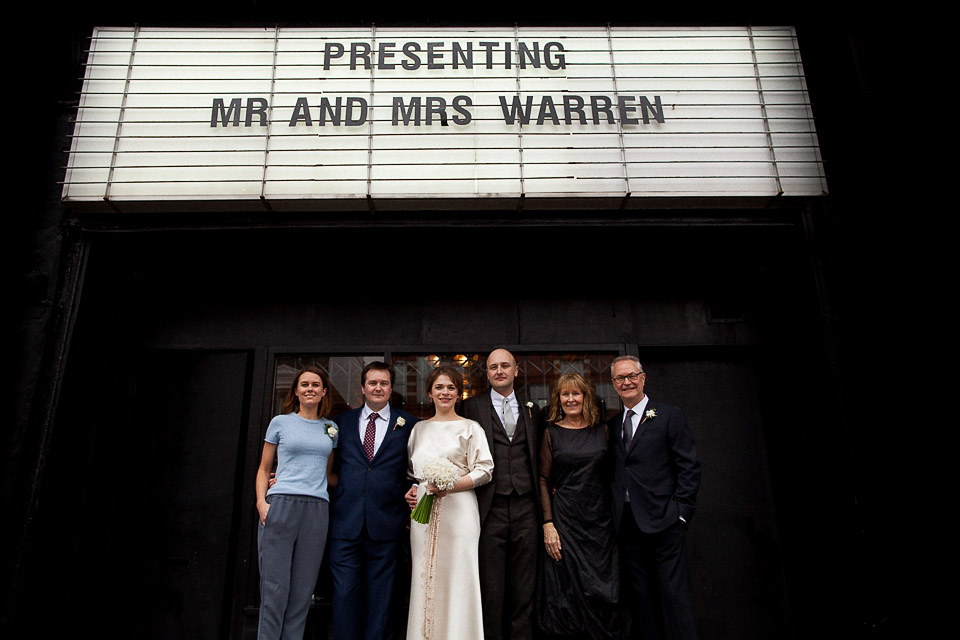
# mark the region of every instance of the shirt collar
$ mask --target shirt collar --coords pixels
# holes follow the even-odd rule
[[[360,418],[361,425],[368,420],[370,415],[375,411],[365,403],[361,411]],[[389,424],[391,413],[389,403],[383,408],[375,412],[380,416],[380,419],[385,420]]]
[[[649,396],[645,394],[643,399],[639,402],[631,409],[634,413],[634,414],[642,419],[645,409],[648,404],[649,400]],[[625,406],[624,408],[624,413],[628,410]]]

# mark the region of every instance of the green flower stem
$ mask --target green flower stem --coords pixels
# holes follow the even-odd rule
[[[411,514],[411,519],[422,524],[428,524],[435,496],[432,494],[428,494],[420,500]]]

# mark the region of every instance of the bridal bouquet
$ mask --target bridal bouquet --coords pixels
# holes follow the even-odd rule
[[[448,458],[435,458],[425,464],[423,470],[424,481],[433,483],[440,491],[452,489],[460,476],[460,470]],[[432,493],[422,497],[411,514],[411,518],[418,523],[428,524],[435,497]]]

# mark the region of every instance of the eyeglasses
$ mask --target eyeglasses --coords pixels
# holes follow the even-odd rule
[[[636,372],[625,375],[620,375],[612,378],[612,379],[616,385],[623,385],[628,379],[630,382],[634,382],[644,373],[640,372]]]

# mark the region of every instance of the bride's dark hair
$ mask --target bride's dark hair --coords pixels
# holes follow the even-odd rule
[[[462,397],[464,389],[463,374],[453,367],[446,365],[441,365],[433,370],[428,376],[426,380],[425,387],[429,393],[435,381],[442,375],[446,375],[453,383],[456,387],[458,392],[458,401]]]

